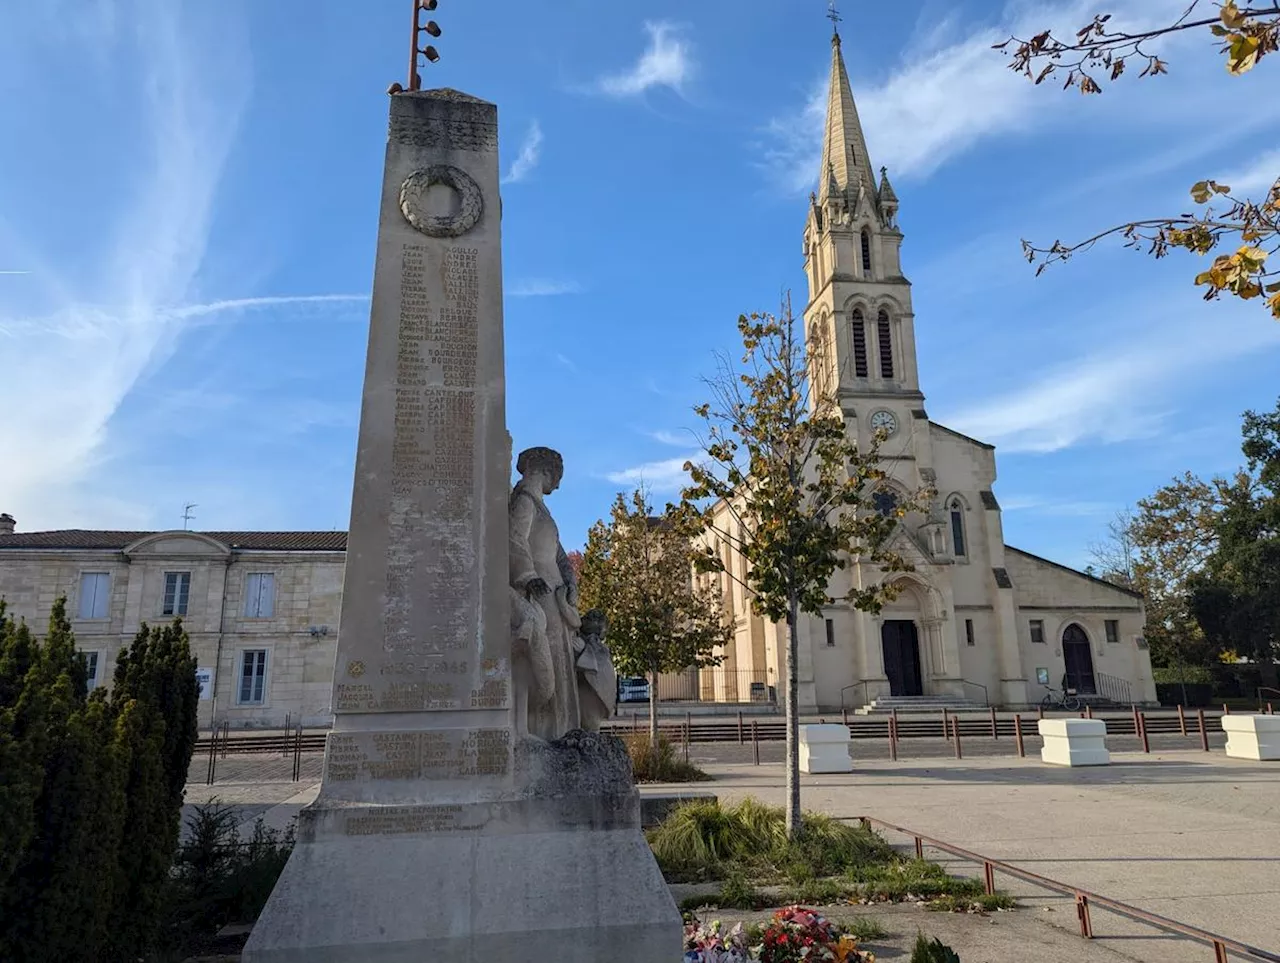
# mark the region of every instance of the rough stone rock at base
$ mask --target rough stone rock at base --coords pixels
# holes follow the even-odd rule
[[[572,730],[562,738],[549,743],[535,738],[522,739],[515,747],[515,767],[517,779],[525,784],[524,792],[532,796],[556,798],[566,796],[592,797],[628,795],[635,792],[634,781],[630,757],[624,743],[617,736],[580,730]]]

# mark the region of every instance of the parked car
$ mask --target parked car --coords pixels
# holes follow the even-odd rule
[[[629,678],[620,678],[618,684],[618,703],[639,702],[648,702],[650,697],[650,689],[648,680],[642,677],[633,677]]]

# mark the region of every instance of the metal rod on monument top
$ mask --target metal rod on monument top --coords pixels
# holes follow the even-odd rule
[[[422,45],[423,33],[437,39],[442,32],[436,21],[428,20],[423,24],[421,15],[422,11],[434,11],[438,5],[438,0],[413,0],[413,18],[411,38],[411,52],[409,68],[408,90],[421,90],[421,77],[418,70],[418,57],[423,55],[430,64],[439,61],[439,51],[431,44]]]

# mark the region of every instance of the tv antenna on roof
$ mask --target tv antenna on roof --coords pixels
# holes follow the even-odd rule
[[[188,503],[184,505],[184,511],[182,517],[184,525],[184,530],[189,530],[189,522],[195,517],[191,510],[198,506],[194,503]]]

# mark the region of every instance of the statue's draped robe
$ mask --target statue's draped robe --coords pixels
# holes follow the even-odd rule
[[[552,590],[541,597],[530,597],[530,601],[541,608],[545,618],[545,634],[554,682],[551,699],[539,705],[531,697],[529,708],[529,733],[547,740],[554,740],[580,725],[575,646],[576,633],[580,623],[573,605],[576,600],[576,587],[558,536],[558,529],[540,494],[524,484],[517,484],[510,498],[510,550],[511,584],[520,593],[531,579],[541,578]]]

